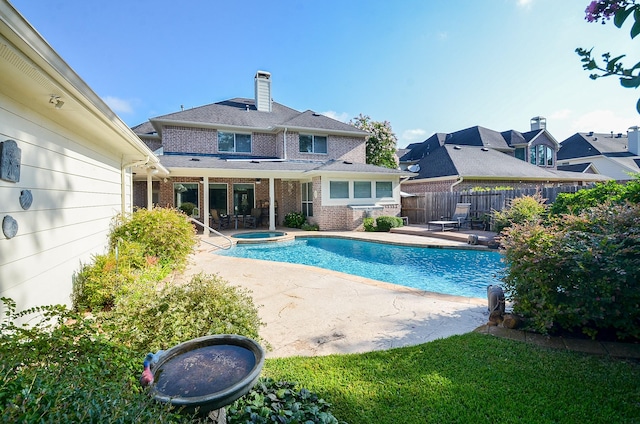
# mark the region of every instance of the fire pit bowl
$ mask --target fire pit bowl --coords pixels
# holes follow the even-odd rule
[[[161,354],[157,363],[153,364],[151,369],[154,375],[154,382],[151,388],[151,394],[157,401],[170,404],[176,407],[183,407],[185,412],[197,412],[202,416],[231,403],[247,393],[256,383],[264,363],[264,351],[258,343],[249,338],[236,335],[213,335],[193,339],[173,347]]]

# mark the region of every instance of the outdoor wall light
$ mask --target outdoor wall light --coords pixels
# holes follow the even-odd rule
[[[49,103],[53,104],[56,109],[60,109],[63,107],[64,103],[60,96],[55,95],[51,95],[50,98]]]

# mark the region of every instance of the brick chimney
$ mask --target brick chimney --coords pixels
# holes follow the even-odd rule
[[[271,91],[271,73],[264,71],[257,71],[254,79],[255,81],[255,104],[258,111],[268,112],[272,112]]]
[[[628,129],[628,151],[636,155],[640,155],[640,129],[637,125]]]

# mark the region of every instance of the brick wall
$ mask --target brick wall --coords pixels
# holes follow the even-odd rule
[[[451,187],[458,179],[454,179],[437,181],[425,182],[406,182],[401,185],[401,191],[412,194],[422,194],[426,192],[446,192],[450,191]]]
[[[364,138],[329,135],[327,141],[328,154],[304,153],[299,152],[299,133],[295,132],[287,132],[287,155],[288,159],[301,160],[326,161],[332,159],[344,160],[356,163],[366,163],[366,144]]]
[[[217,152],[217,131],[213,129],[196,128],[172,126],[165,126],[163,129],[163,136],[162,143],[165,153],[171,152],[197,153],[202,154],[212,154]]]
[[[264,156],[277,157],[276,136],[275,134],[259,133],[252,133],[252,155]]]

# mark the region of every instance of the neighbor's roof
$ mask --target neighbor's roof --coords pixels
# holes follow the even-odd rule
[[[614,134],[615,135],[600,133],[577,133],[561,142],[559,150],[557,154],[558,161],[584,157],[598,156],[602,155],[611,157],[620,156],[637,156],[628,151],[628,139],[626,133]]]
[[[270,132],[286,128],[290,128],[294,130],[307,130],[311,131],[347,134],[363,137],[369,134],[355,127],[309,110],[301,112],[272,101],[272,112],[257,111],[254,99],[240,98],[235,98],[223,101],[151,118],[148,125],[144,123],[132,128],[136,133],[142,136],[162,131],[162,124],[231,128]]]
[[[419,162],[420,166],[419,175],[414,180],[447,176],[468,178],[472,179],[539,180],[549,181],[554,180],[585,180],[602,181],[610,178],[593,174],[579,174],[554,170],[533,165],[497,150],[484,147],[451,145],[446,145],[436,150]]]

